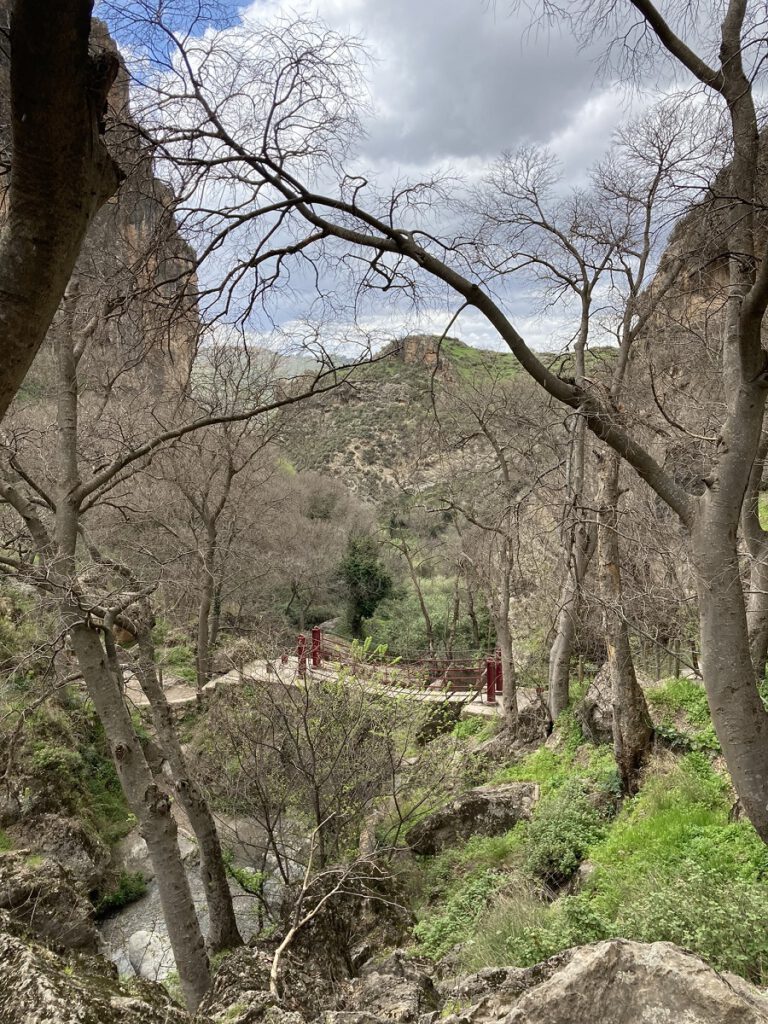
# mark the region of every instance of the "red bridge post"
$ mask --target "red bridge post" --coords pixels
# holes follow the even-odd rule
[[[307,665],[307,642],[305,634],[299,634],[297,638],[297,647],[298,669],[299,675],[303,677],[306,675]]]
[[[311,657],[312,667],[316,668],[320,667],[322,658],[322,634],[319,627],[313,627],[311,633]]]
[[[496,704],[496,663],[495,659],[488,658],[486,662],[486,702],[491,705]]]
[[[496,677],[496,689],[499,694],[503,693],[504,680],[503,679],[503,671],[501,657],[501,653],[498,648],[495,653]]]

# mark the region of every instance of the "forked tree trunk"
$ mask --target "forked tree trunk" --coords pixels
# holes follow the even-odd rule
[[[186,1003],[191,1012],[196,1009],[209,986],[210,968],[185,869],[181,859],[177,839],[177,827],[172,815],[169,799],[155,784],[120,691],[107,664],[104,651],[98,633],[78,619],[78,613],[74,612],[74,621],[70,622],[71,642],[90,696],[104,729],[128,804],[138,820],[142,835],[146,841],[157,883],[164,917]]]
[[[207,802],[195,781],[190,775],[172,717],[172,712],[156,674],[156,661],[154,647],[149,627],[142,624],[139,629],[138,640],[137,675],[142,689],[149,702],[154,726],[159,740],[173,773],[175,789],[180,803],[188,818],[199,846],[202,878],[209,914],[208,949],[212,954],[241,945],[243,941],[238,929],[224,863],[221,845],[216,825]]]
[[[620,457],[611,451],[606,454],[601,470],[598,522],[598,542],[603,622],[612,687],[613,732],[614,754],[625,792],[633,792],[636,787],[637,777],[650,748],[653,732],[651,721],[643,692],[637,681],[629,640],[628,630],[623,611],[617,508],[618,504]]]

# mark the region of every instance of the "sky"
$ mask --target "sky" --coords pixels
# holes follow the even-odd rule
[[[246,6],[227,1],[222,5],[225,23],[247,23],[298,12],[316,14],[331,27],[360,36],[372,57],[369,80],[372,101],[357,159],[358,165],[373,168],[384,181],[402,176],[419,179],[439,169],[473,178],[503,151],[512,151],[524,144],[546,144],[559,156],[566,183],[581,183],[590,165],[603,153],[611,132],[627,113],[627,93],[597,76],[597,50],[583,51],[568,31],[553,29],[531,30],[529,11],[511,12],[505,0],[334,0],[258,0]],[[531,296],[522,291],[509,299],[516,326],[525,331],[534,347],[551,350],[569,333],[554,315],[542,318],[531,314]],[[481,347],[500,347],[494,332],[477,316],[466,314],[453,327],[451,332]],[[409,320],[407,328],[441,331],[454,311],[439,305],[426,308],[418,321]],[[379,325],[397,335],[405,324],[397,308],[383,314]],[[295,296],[280,314],[285,322],[301,314]]]

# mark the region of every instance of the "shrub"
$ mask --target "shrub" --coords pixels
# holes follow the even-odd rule
[[[96,912],[97,916],[103,916],[120,909],[134,902],[144,896],[147,890],[147,882],[142,872],[121,872],[113,889],[104,893],[96,903]]]
[[[720,752],[720,746],[711,719],[706,693],[701,683],[688,678],[672,678],[661,686],[650,689],[646,695],[651,708],[663,713],[662,720],[656,726],[657,734],[667,740],[670,745],[692,750]]]
[[[600,810],[588,796],[580,780],[574,779],[541,800],[528,829],[526,867],[532,874],[552,886],[560,886],[571,878],[591,847],[605,835],[607,810]]]
[[[730,796],[727,780],[717,773],[704,755],[694,752],[675,762],[658,762],[638,795],[627,803],[607,834],[586,851],[595,869],[581,893],[560,898],[549,906],[536,902],[531,889],[503,899],[492,911],[478,918],[464,956],[468,969],[507,963],[528,966],[570,946],[617,936],[642,941],[671,941],[694,950],[718,969],[733,971],[763,985],[768,981],[768,920],[764,910],[768,897],[768,850],[748,822],[728,820]],[[528,829],[529,843],[536,834],[536,818]],[[564,786],[555,795],[563,798],[568,791]],[[550,829],[543,830],[549,842]]]
[[[500,872],[489,870],[472,874],[453,887],[438,911],[427,915],[414,927],[414,934],[417,940],[419,954],[437,960],[469,936],[492,896],[496,894],[506,880]]]

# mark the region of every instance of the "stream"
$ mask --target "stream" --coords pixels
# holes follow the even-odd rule
[[[176,969],[163,916],[157,883],[153,877],[148,881],[146,893],[139,899],[109,915],[99,923],[103,954],[115,963],[120,973],[128,976],[136,974],[151,980],[163,980]],[[252,868],[260,862],[259,852],[263,847],[263,833],[256,824],[246,819],[222,819],[218,823],[223,845],[232,852],[234,866]],[[180,830],[180,845],[193,899],[204,936],[208,928],[208,913],[196,845]],[[260,901],[241,887],[234,878],[229,879],[237,921],[243,939],[247,942],[260,928]],[[136,831],[120,843],[124,850],[131,849],[125,864],[126,871],[142,870],[147,878],[151,872],[145,852],[146,846]],[[268,865],[268,878],[265,884],[265,893],[268,906],[273,913],[279,908],[284,886],[272,860]],[[303,845],[306,840],[296,831],[290,846],[295,850]]]

